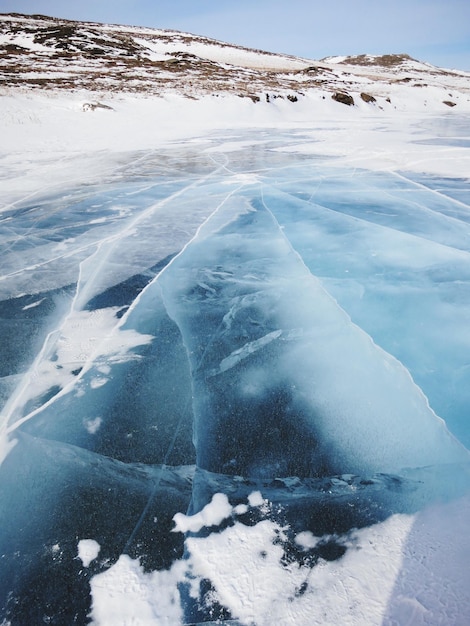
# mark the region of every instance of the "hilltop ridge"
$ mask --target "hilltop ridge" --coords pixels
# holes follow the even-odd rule
[[[441,69],[414,59],[406,54],[361,55],[324,58],[319,61],[247,48],[188,33],[169,30],[75,21],[45,16],[12,13],[0,15],[0,89],[84,90],[108,94],[123,93],[156,96],[172,94],[195,98],[211,95],[233,95],[250,98],[253,102],[270,101],[281,98],[295,102],[312,92],[335,99],[339,103],[352,105],[361,100],[370,105],[386,107],[406,87],[410,94],[420,89],[419,99],[423,102],[433,101],[448,107],[460,105],[470,107],[470,73]]]

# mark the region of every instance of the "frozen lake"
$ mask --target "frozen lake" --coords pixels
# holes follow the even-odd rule
[[[15,624],[84,624],[92,606],[96,624],[119,623],[105,616],[117,566],[147,589],[154,618],[140,624],[198,623],[238,618],[242,624],[304,623],[317,597],[310,573],[343,563],[349,577],[369,559],[352,556],[375,530],[438,502],[449,504],[468,492],[470,429],[470,187],[468,178],[450,178],[408,171],[377,171],[339,166],[334,158],[297,153],[290,148],[304,141],[302,133],[265,131],[214,135],[178,147],[127,154],[101,184],[83,185],[24,199],[2,209],[0,225],[1,276],[0,285],[0,385],[5,454],[0,473],[1,616]],[[240,588],[241,603],[227,590],[242,566],[235,558],[228,572],[224,549],[243,531],[247,560],[278,588],[279,606],[270,606],[268,589]],[[393,578],[380,613],[392,622],[404,607],[393,604]],[[455,612],[470,602],[457,593],[449,602]],[[435,139],[465,146],[468,138]],[[200,554],[214,555],[203,564]]]

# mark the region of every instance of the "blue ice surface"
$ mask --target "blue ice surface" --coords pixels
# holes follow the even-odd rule
[[[2,269],[0,312],[3,339],[0,348],[2,398],[14,445],[0,470],[1,616],[13,623],[85,623],[90,608],[89,577],[113,564],[123,551],[140,560],[148,570],[166,568],[184,553],[183,536],[171,532],[173,515],[178,511],[199,512],[217,492],[226,492],[232,504],[242,503],[257,489],[273,504],[269,514],[290,529],[283,549],[285,562],[340,558],[345,548],[333,541],[321,544],[306,556],[295,549],[294,534],[307,529],[317,535],[338,535],[379,521],[396,512],[413,512],[435,499],[455,498],[468,488],[470,303],[470,193],[467,179],[446,179],[406,172],[390,173],[340,169],[331,160],[278,152],[290,137],[262,132],[265,143],[223,154],[224,136],[211,139],[222,151],[212,153],[189,146],[134,155],[105,185],[81,187],[11,208],[0,225]],[[60,327],[71,308],[91,315],[109,307],[118,333],[129,331],[152,339],[129,350],[125,359],[104,355],[90,362],[60,363],[54,344],[41,357],[57,369],[59,383],[34,396],[14,392],[36,362],[47,335]],[[101,546],[100,559],[84,570],[74,556],[80,538],[94,538]],[[187,622],[210,621],[201,604],[187,603]],[[76,382],[61,390],[59,373],[68,368]],[[263,514],[252,509],[239,519],[249,525],[257,522]],[[219,619],[231,617],[220,606]]]

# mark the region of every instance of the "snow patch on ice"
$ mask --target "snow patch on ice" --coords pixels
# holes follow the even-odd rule
[[[86,569],[90,564],[91,562],[97,558],[101,548],[99,544],[95,540],[91,539],[84,539],[79,541],[78,546],[78,557],[82,562],[83,565]]]
[[[260,507],[264,505],[266,501],[265,500],[262,496],[261,492],[260,491],[256,491],[251,493],[248,497],[248,501],[251,507]]]
[[[110,363],[120,363],[137,358],[132,349],[147,344],[153,340],[153,336],[140,334],[132,329],[120,329],[116,314],[118,306],[93,311],[73,310],[63,319],[59,327],[47,336],[42,349],[33,365],[24,376],[22,381],[8,402],[3,413],[6,422],[13,421],[9,428],[9,432],[26,421],[54,399],[52,398],[41,407],[14,422],[18,410],[26,405],[29,400],[40,397],[51,389],[57,390],[53,397],[66,393],[76,386],[86,370],[94,362],[106,359]],[[104,377],[94,377],[90,383],[91,388],[101,387],[109,380]]]
[[[109,379],[102,377],[94,377],[90,382],[90,386],[93,390],[94,389],[98,388],[106,384],[109,380]]]
[[[95,417],[97,418],[86,420],[84,420],[84,424],[85,428],[89,434],[93,435],[96,434],[101,426],[102,422],[103,421],[101,417]]]
[[[93,601],[91,614],[92,622],[95,626],[127,626],[131,624],[143,626],[176,626],[183,623],[183,612],[181,607],[178,583],[183,580],[187,564],[183,561],[177,561],[169,571],[157,571],[147,574],[141,566],[138,560],[132,560],[128,555],[122,555],[117,562],[108,570],[91,578],[91,590]]]
[[[226,495],[222,493],[216,493],[213,497],[210,503],[205,506],[200,512],[192,516],[188,516],[178,512],[173,518],[175,525],[174,532],[197,532],[204,527],[217,526],[224,520],[232,515],[232,508]]]
[[[318,544],[319,538],[315,537],[310,531],[302,531],[296,535],[295,540],[296,544],[302,548],[306,550],[314,548]]]
[[[464,526],[470,500],[465,499],[444,505],[439,504],[413,516],[398,514],[381,523],[355,531],[342,539],[347,551],[340,559],[329,561],[321,559],[313,567],[295,562],[283,563],[283,545],[287,530],[271,519],[264,519],[252,527],[236,522],[220,532],[212,532],[208,537],[186,537],[186,559],[174,563],[170,570],[145,574],[138,561],[124,555],[109,570],[92,578],[91,583],[93,601],[92,616],[94,626],[122,626],[131,623],[154,625],[184,623],[179,590],[187,584],[190,597],[197,600],[201,581],[210,581],[214,591],[205,600],[222,603],[242,625],[295,624],[299,626],[354,626],[361,624],[404,623],[413,616],[415,624],[464,623],[470,602],[466,580],[468,541],[458,555],[458,546],[448,554],[449,536],[456,531],[464,538]],[[232,509],[226,497],[218,497],[203,509],[205,518],[180,515],[181,529],[195,530],[224,519]],[[309,530],[297,534],[296,543],[306,551],[329,537],[315,537]],[[250,505],[259,506],[264,500],[260,491],[249,496]],[[232,511],[243,513],[247,505],[237,505]],[[429,568],[429,559],[437,566]],[[450,589],[455,583],[456,593]]]

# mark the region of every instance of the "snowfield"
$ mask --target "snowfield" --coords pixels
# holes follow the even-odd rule
[[[470,75],[436,68],[399,55],[326,59],[320,62],[242,49],[185,33],[0,15],[3,83],[0,87],[0,326],[0,461],[0,620],[13,626],[34,623],[156,626],[185,624],[401,626],[466,625],[470,614],[468,521],[470,513],[469,351],[470,347]],[[339,92],[353,97],[351,107],[332,97]]]

